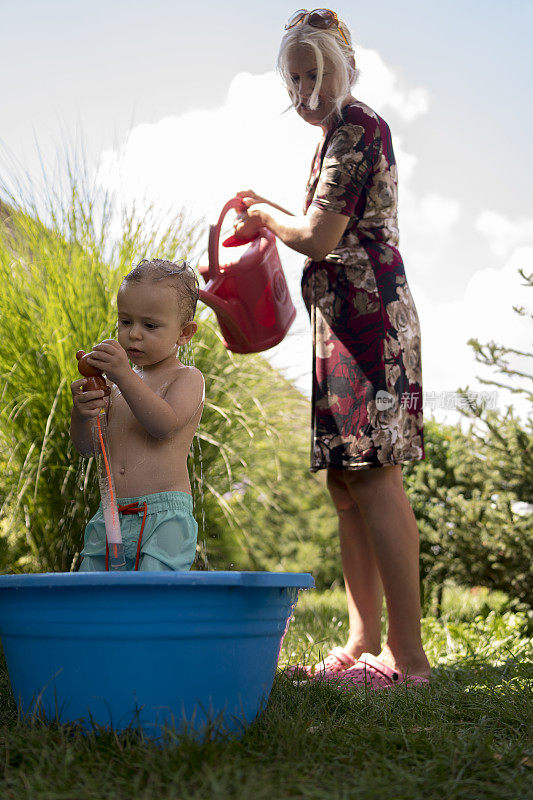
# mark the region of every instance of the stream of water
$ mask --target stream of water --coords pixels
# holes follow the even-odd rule
[[[194,436],[191,447],[191,459],[192,463],[191,476],[191,486],[193,501],[193,508],[194,516],[198,524],[198,549],[199,559],[197,559],[196,568],[210,570],[208,555],[205,513],[203,463],[200,430],[200,425]],[[195,366],[194,354],[191,342],[189,342],[180,348],[179,357],[182,363],[188,366]]]
[[[120,522],[113,477],[110,463],[107,436],[107,422],[105,413],[101,413],[92,421],[92,429],[93,443],[105,526],[109,552],[109,569],[123,569],[126,564],[120,526]]]

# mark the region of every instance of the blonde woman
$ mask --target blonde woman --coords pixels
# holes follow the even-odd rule
[[[340,545],[349,616],[349,637],[343,646],[335,647],[320,664],[301,668],[320,679],[334,678],[347,688],[365,683],[376,689],[406,682],[409,686],[427,683],[431,670],[421,642],[419,583],[419,537],[416,521],[403,487],[401,463],[424,458],[419,321],[398,248],[396,166],[388,123],[351,93],[357,74],[349,30],[331,9],[298,10],[286,23],[277,64],[293,105],[303,120],[322,129],[323,134],[312,163],[303,214],[295,216],[250,190],[239,192],[248,211],[236,223],[235,236],[251,238],[261,226],[267,227],[287,245],[307,257],[302,278],[302,293],[311,318],[313,341],[312,449],[311,470],[327,469],[327,484],[339,518]],[[381,616],[383,592],[388,606],[388,634],[381,644]]]

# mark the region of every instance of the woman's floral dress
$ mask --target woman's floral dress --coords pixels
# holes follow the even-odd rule
[[[317,148],[307,188],[305,211],[311,205],[350,217],[348,225],[337,247],[321,263],[307,260],[302,279],[302,294],[311,318],[314,356],[311,472],[330,467],[348,470],[373,468],[424,458],[420,332],[419,321],[398,248],[397,201],[397,174],[389,127],[372,109],[359,101],[343,108],[342,120],[329,131]]]

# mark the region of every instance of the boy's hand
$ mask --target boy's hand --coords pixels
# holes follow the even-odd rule
[[[87,420],[95,417],[100,413],[101,409],[107,407],[107,402],[104,396],[103,390],[95,390],[84,392],[83,387],[87,379],[79,379],[71,383],[71,388],[74,408],[75,408],[79,416]]]
[[[131,370],[127,354],[121,345],[116,340],[108,339],[93,347],[87,359],[88,363],[104,372],[107,377],[115,383],[119,384],[121,377],[132,371]]]

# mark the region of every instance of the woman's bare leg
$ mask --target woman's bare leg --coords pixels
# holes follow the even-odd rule
[[[415,517],[404,490],[401,469],[398,465],[362,471],[344,471],[343,476],[351,498],[357,503],[368,537],[371,541],[386,597],[388,616],[388,627],[387,642],[379,656],[381,660],[400,671],[427,677],[431,669],[422,645],[420,623],[421,615],[419,585],[419,535]]]
[[[349,638],[343,649],[356,660],[364,651],[377,655],[381,649],[381,618],[383,595],[382,585],[373,549],[368,538],[360,511],[350,496],[345,484],[343,471],[330,469],[328,473],[328,487],[338,514],[341,555],[349,616]]]

